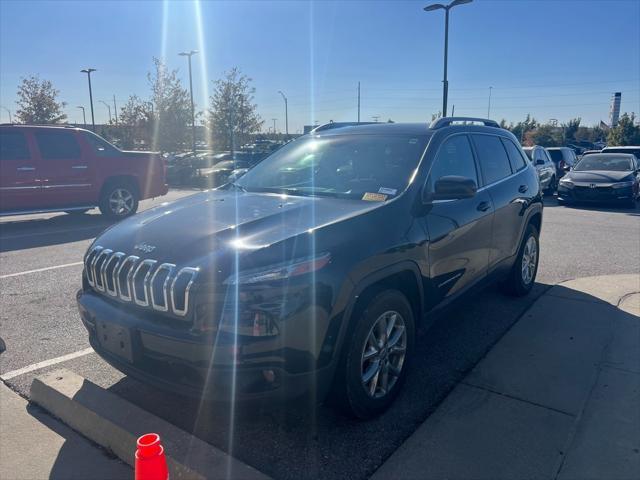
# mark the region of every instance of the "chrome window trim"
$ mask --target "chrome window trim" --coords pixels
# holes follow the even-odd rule
[[[92,184],[86,183],[82,183],[84,184],[64,184],[44,185],[42,187],[43,189],[62,188],[73,188],[78,187],[82,188],[86,187],[90,187]]]
[[[94,288],[101,292],[105,291],[103,279],[102,274],[102,268],[100,272],[96,272],[96,267],[99,260],[101,258],[104,256],[109,256],[114,251],[110,249],[103,249],[98,255],[97,254],[91,264],[91,268],[94,280]],[[107,261],[105,258],[105,262]]]
[[[131,280],[136,262],[141,258],[134,255],[130,255],[124,259],[118,269],[116,277],[118,294],[118,297],[123,300],[128,302],[132,301],[131,284]],[[124,267],[130,263],[131,267],[127,272],[127,275],[125,281],[128,291],[128,295],[125,295],[122,290],[122,286],[120,280]]]
[[[166,263],[162,263],[155,271],[150,281],[149,288],[151,304],[154,309],[159,311],[166,312],[169,310],[169,306],[168,289],[171,278],[176,267],[176,264]],[[164,304],[162,305],[157,304],[155,300],[154,289],[153,287],[155,282],[156,276],[163,270],[168,270],[168,274],[163,283],[162,288]]]
[[[126,254],[123,252],[116,252],[107,260],[103,264],[101,270],[102,279],[105,290],[107,294],[114,297],[118,297],[118,290],[116,280],[116,273],[118,270],[118,266],[121,260]],[[115,258],[116,264],[113,269],[111,277],[113,284],[113,290],[109,289],[107,274],[108,267],[112,263]]]
[[[172,309],[175,314],[179,316],[184,316],[187,314],[189,307],[189,294],[190,290],[199,271],[199,268],[187,267],[182,267],[175,276],[171,284],[171,299]],[[185,288],[184,297],[184,308],[180,309],[176,308],[175,295],[175,288],[177,281],[183,274],[190,274],[191,277]]]
[[[92,248],[87,254],[85,258],[85,271],[89,285],[92,287],[95,287],[95,284],[92,270],[91,269],[91,265],[94,258],[94,254],[99,253],[104,247],[98,245]]]
[[[147,307],[145,306],[149,306],[149,301],[147,287],[148,282],[151,271],[153,267],[158,261],[150,259],[144,259],[138,266],[132,276],[129,284],[130,292],[132,295],[134,301],[137,305]],[[141,268],[146,265],[150,266],[143,279],[142,284],[144,296],[144,300],[140,300],[138,297],[136,288],[135,287],[135,281],[138,274]]]

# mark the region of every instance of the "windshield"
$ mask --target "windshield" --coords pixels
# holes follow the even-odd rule
[[[236,183],[248,191],[266,191],[281,192],[304,195],[328,195],[361,198],[367,193],[391,196],[397,195],[406,188],[413,173],[417,166],[426,145],[426,138],[418,138],[409,136],[361,135],[345,135],[321,138],[313,137],[304,137],[283,147],[248,172]]]
[[[593,154],[585,157],[578,163],[574,170],[579,171],[589,171],[593,170],[612,171],[630,171],[633,169],[631,160],[627,157],[620,157],[614,156]]]

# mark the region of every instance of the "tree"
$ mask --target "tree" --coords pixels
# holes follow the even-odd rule
[[[153,129],[153,119],[152,106],[150,102],[141,100],[137,95],[132,95],[121,109],[119,117],[119,125],[115,130],[119,145],[123,148],[127,149],[134,148],[137,143],[143,143],[147,145],[151,144]]]
[[[539,123],[533,118],[528,113],[524,121],[518,123],[514,126],[510,127],[511,132],[522,142],[524,140],[526,133],[532,130],[536,129]]]
[[[189,94],[177,76],[178,70],[168,70],[166,66],[161,60],[154,58],[155,73],[148,73],[148,78],[152,91],[151,100],[153,107],[155,125],[152,140],[154,149],[162,151],[177,151],[183,148],[185,143],[188,139],[188,127],[191,121],[191,107]]]
[[[607,139],[607,144],[612,146],[640,145],[640,126],[635,124],[635,113],[630,114],[626,113],[625,112],[619,120],[618,124],[609,131]]]
[[[58,100],[59,91],[53,87],[53,84],[47,80],[41,80],[38,75],[33,75],[27,78],[22,78],[17,93],[18,98],[17,103],[18,109],[16,113],[16,117],[19,122],[26,124],[54,124],[63,122],[67,117],[62,110],[67,104]]]
[[[577,117],[568,121],[568,122],[562,125],[564,132],[564,143],[567,144],[573,142],[576,140],[575,136],[580,126],[581,118]]]
[[[259,132],[264,122],[257,112],[257,105],[253,103],[255,90],[251,85],[251,78],[244,76],[238,68],[233,68],[229,72],[225,72],[224,76],[214,82],[214,91],[210,99],[210,105],[207,122],[215,145],[219,148],[228,149],[233,153],[237,145],[246,142],[251,134]]]
[[[548,124],[541,124],[536,129],[527,131],[525,134],[525,139],[524,144],[529,146],[538,145],[545,147],[561,146],[563,142],[562,139],[562,133],[558,128]]]

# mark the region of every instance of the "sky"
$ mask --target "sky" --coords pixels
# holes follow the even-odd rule
[[[87,79],[80,69],[90,67],[98,69],[92,76],[96,123],[108,120],[107,104],[122,106],[130,95],[150,96],[147,72],[151,70],[153,57],[162,58],[188,86],[187,60],[177,54],[186,50],[199,50],[193,58],[193,82],[196,110],[205,110],[214,81],[234,66],[253,79],[256,105],[266,128],[285,129],[284,103],[278,91],[289,97],[289,133],[300,131],[306,124],[357,120],[357,84],[361,83],[361,121],[430,121],[432,114],[441,111],[444,33],[444,11],[423,12],[422,7],[432,2],[396,1],[234,1],[54,1],[0,0],[0,123],[9,120],[7,109],[15,113],[16,90],[21,77],[36,74],[51,81],[60,92],[70,122],[82,122],[81,105],[89,111]],[[617,1],[613,0],[476,0],[451,9],[449,35],[449,111],[454,104],[456,115],[489,117],[516,122],[530,113],[540,121],[580,118],[586,126],[607,120],[612,92],[622,91],[622,111],[640,113],[640,0]]]

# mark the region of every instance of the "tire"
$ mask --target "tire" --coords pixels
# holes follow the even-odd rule
[[[106,185],[103,189],[100,200],[99,207],[102,214],[115,219],[125,218],[133,214],[137,211],[139,202],[139,195],[137,189],[132,186],[129,182],[115,182]]]
[[[372,418],[382,413],[391,405],[405,380],[409,362],[413,349],[415,333],[415,325],[412,308],[405,296],[397,290],[385,290],[376,294],[364,309],[354,314],[356,323],[345,341],[335,378],[332,403],[347,415],[362,419]],[[386,335],[384,325],[388,329],[392,321],[391,335]]]
[[[552,196],[556,189],[556,176],[552,177],[551,181],[546,189],[545,188],[544,194],[547,195]]]
[[[538,267],[540,250],[539,245],[539,235],[537,229],[530,223],[527,227],[514,264],[508,276],[502,284],[504,292],[512,296],[523,296],[528,294],[534,285]],[[527,264],[525,269],[525,261]]]

